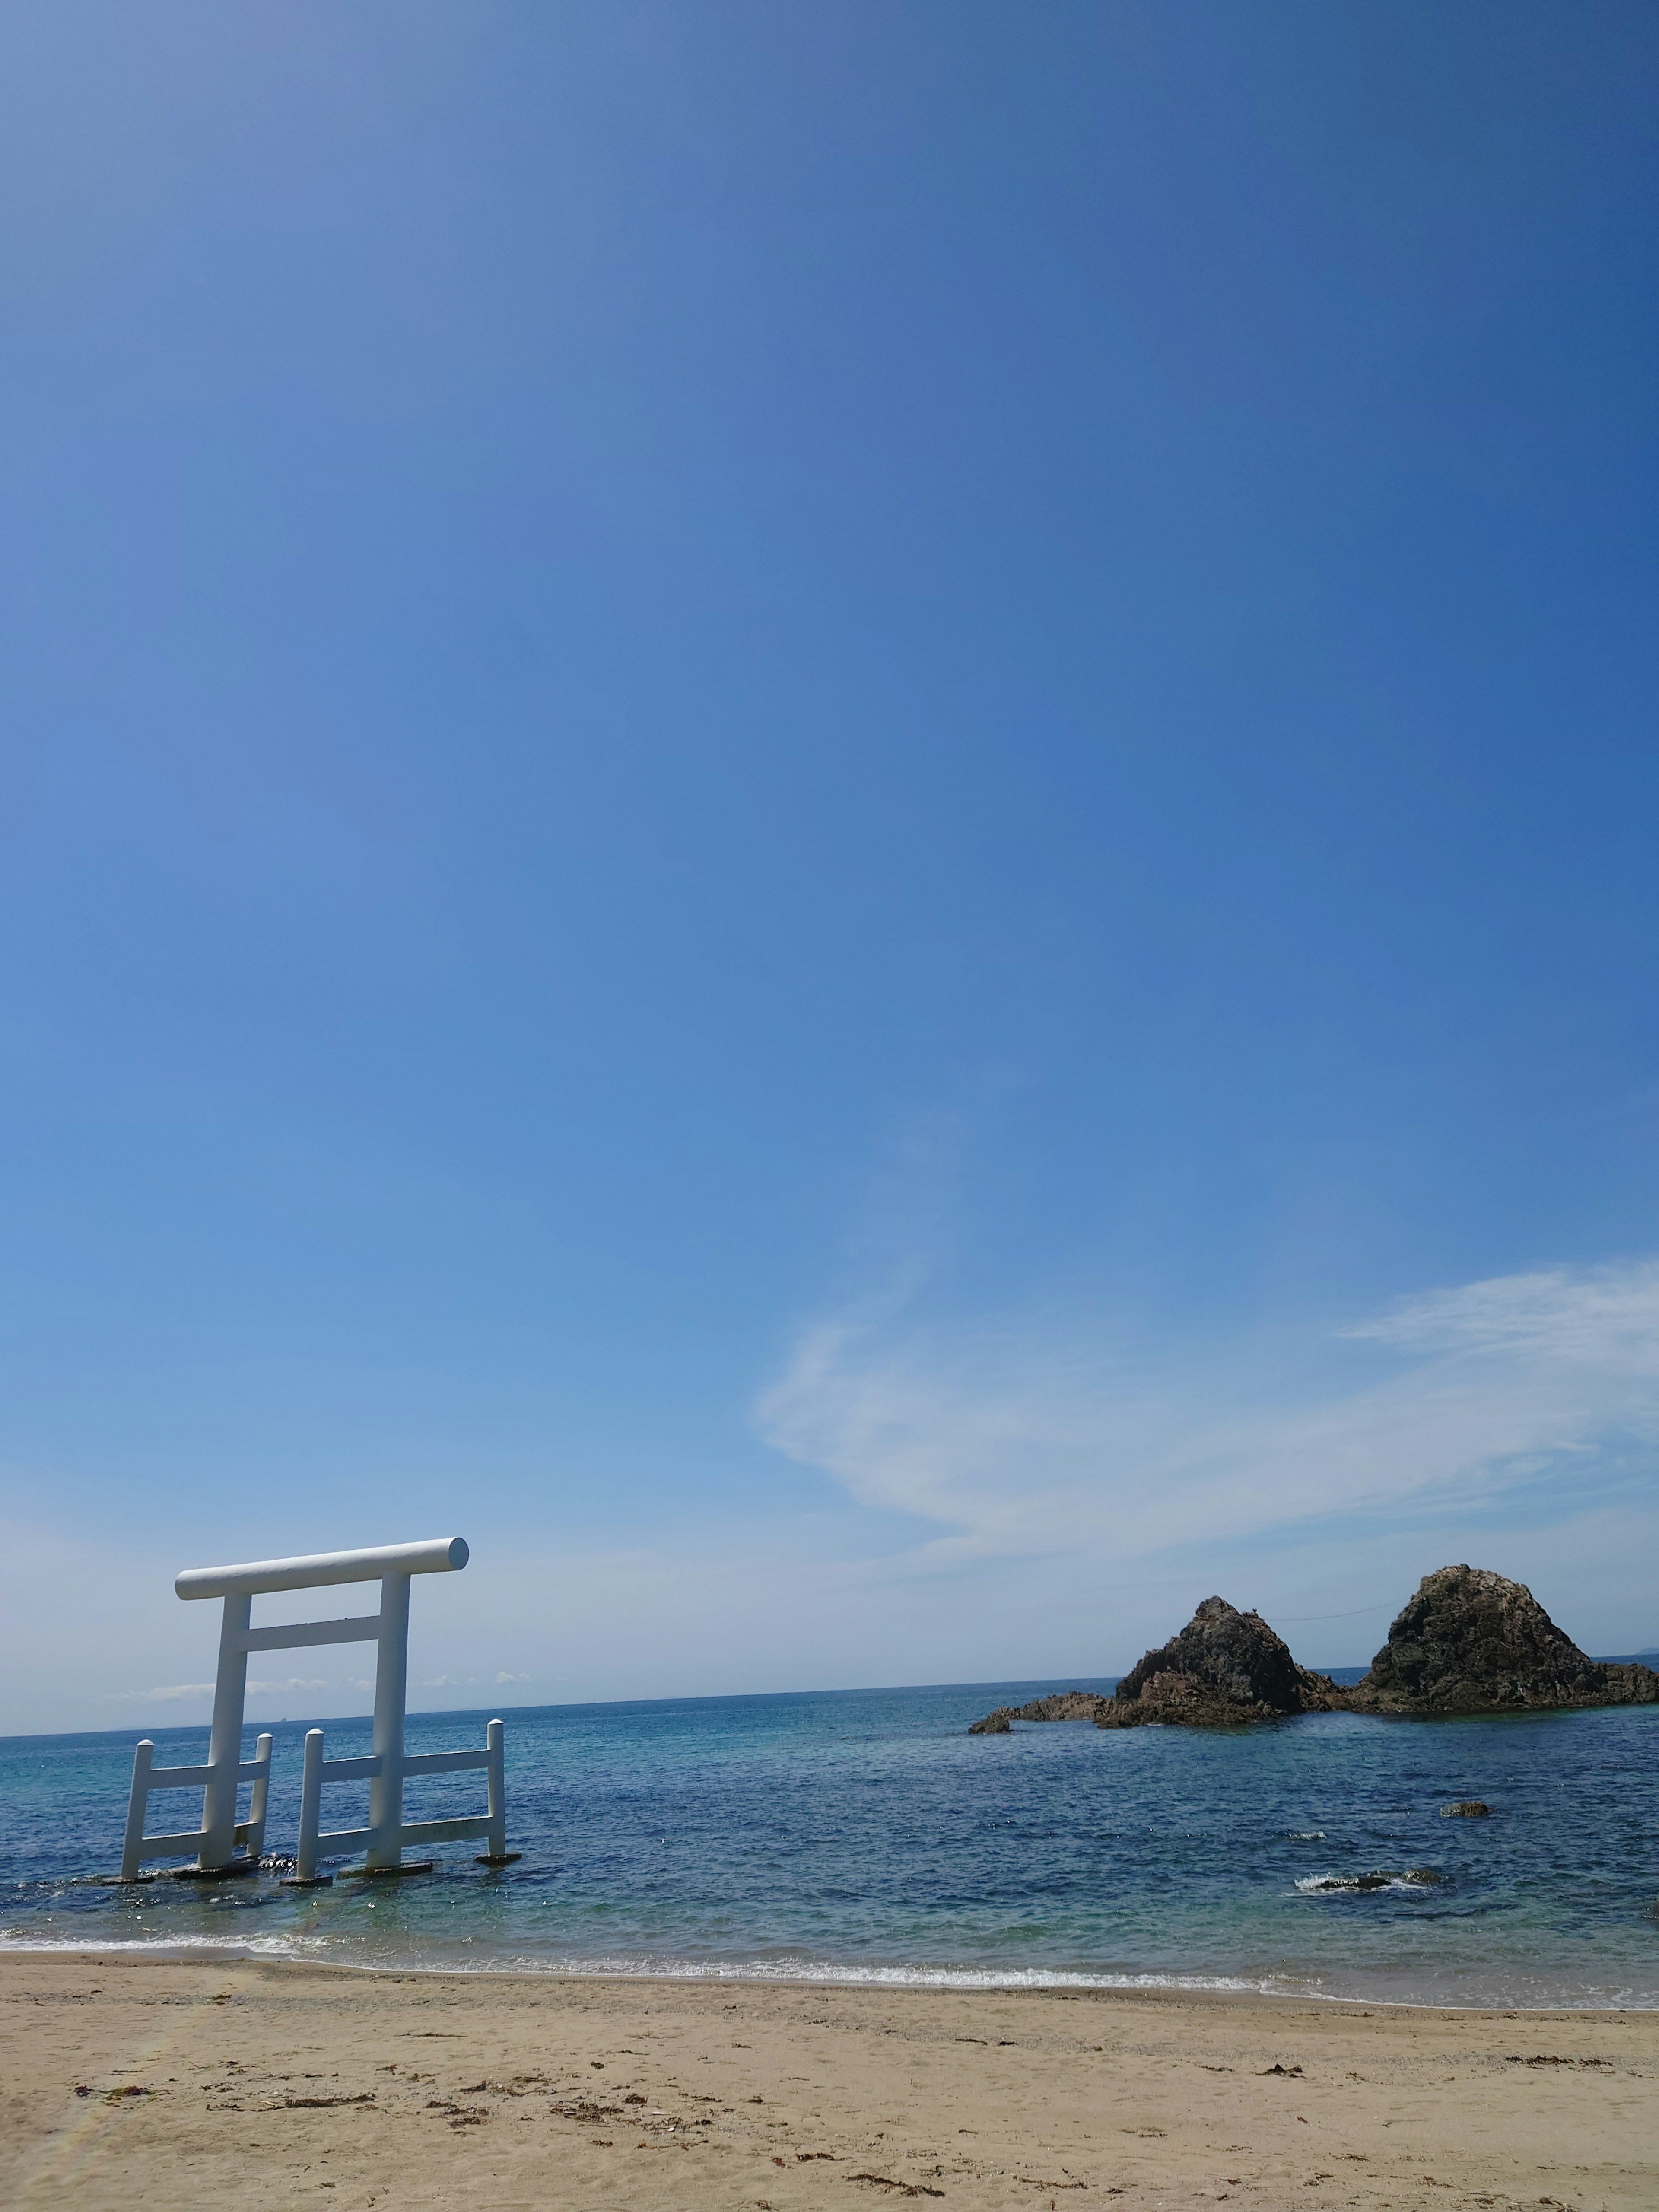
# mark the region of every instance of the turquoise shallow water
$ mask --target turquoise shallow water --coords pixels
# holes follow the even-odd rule
[[[968,1982],[1190,1983],[1442,2003],[1656,2005],[1659,1992],[1659,1708],[1428,1723],[1321,1715],[1235,1735],[1055,1724],[970,1739],[969,1719],[1058,1685],[994,1685],[532,1709],[506,1713],[511,1869],[488,1871],[456,1845],[429,1878],[300,1893],[280,1887],[280,1868],[208,1890],[166,1881],[125,1892],[86,1882],[118,1861],[134,1733],[0,1740],[0,1940],[9,1944],[218,1948],[372,1966]],[[304,1723],[276,1727],[268,1850],[292,1850]],[[410,1784],[409,1818],[479,1808],[482,1777],[465,1775]],[[481,1744],[483,1714],[411,1717],[411,1751]],[[204,1729],[159,1733],[158,1764],[204,1758]],[[368,1722],[328,1723],[330,1757],[368,1749]],[[1492,1805],[1488,1821],[1442,1820],[1441,1804],[1471,1796]],[[156,1801],[150,1826],[192,1820],[199,1797]],[[1438,1876],[1363,1890],[1340,1886],[1375,1872]],[[327,1825],[361,1818],[344,1787],[329,1794]]]

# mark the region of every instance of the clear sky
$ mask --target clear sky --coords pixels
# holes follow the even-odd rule
[[[1117,1672],[1212,1590],[1263,1610],[1311,1664],[1364,1661],[1422,1572],[1460,1558],[1520,1576],[1591,1650],[1659,1644],[1659,1224],[1655,557],[1659,14],[1642,3],[883,0],[301,5],[13,0],[0,16],[0,1727],[112,1726],[204,1717],[213,1623],[170,1592],[179,1566],[454,1531],[474,1548],[466,1575],[418,1591],[411,1701],[428,1705]],[[327,1653],[250,1700],[270,1714],[363,1711],[363,1692]]]

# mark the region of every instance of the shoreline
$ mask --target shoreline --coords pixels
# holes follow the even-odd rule
[[[1242,1978],[1165,1976],[1110,1979],[1033,1969],[1024,1978],[989,1978],[997,1970],[903,1968],[783,1972],[753,1967],[606,1967],[589,1962],[535,1967],[307,1958],[227,1942],[43,1942],[19,1936],[0,1943],[0,1970],[8,1959],[107,1959],[110,1963],[206,1967],[217,1961],[344,1975],[521,1983],[532,1987],[584,1983],[767,1990],[840,1990],[880,1995],[1031,1996],[1171,1999],[1352,2008],[1363,2011],[1590,2021],[1624,2017],[1659,2019],[1659,2002],[1528,2004],[1519,2001],[1446,2001],[1271,1988]]]
[[[1129,2211],[1229,2200],[1261,2209],[1308,2205],[1310,2190],[1366,2212],[1447,2203],[1448,2188],[1487,2204],[1634,2212],[1659,2200],[1659,2148],[1650,2121],[1659,2083],[1659,2014],[1644,2009],[1448,2008],[1208,1989],[981,1989],[395,1968],[249,1957],[165,1960],[106,1946],[82,1953],[0,1952],[0,2020],[9,2078],[0,2097],[0,2172],[18,2206],[196,2205],[214,2201],[360,2208],[482,2201],[586,2212],[668,2201],[688,2212],[822,2212],[897,2192],[973,2212],[1068,2203],[1061,2190],[1122,2199]]]

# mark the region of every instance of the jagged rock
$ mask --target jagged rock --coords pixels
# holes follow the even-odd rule
[[[1149,1651],[1109,1698],[1082,1692],[1059,1692],[1020,1707],[1001,1707],[970,1726],[969,1733],[1009,1733],[1012,1722],[1087,1719],[1105,1729],[1158,1723],[1195,1727],[1233,1726],[1330,1706],[1340,1699],[1334,1684],[1298,1667],[1280,1639],[1256,1613],[1243,1614],[1218,1596],[1203,1601],[1188,1627],[1159,1650]]]
[[[1099,1708],[1109,1701],[1097,1693],[1074,1691],[1053,1693],[1018,1707],[1001,1707],[969,1726],[969,1733],[1010,1733],[1012,1721],[1053,1722],[1095,1719]]]
[[[1492,1572],[1456,1564],[1427,1575],[1394,1623],[1367,1675],[1342,1700],[1356,1711],[1403,1714],[1471,1713],[1659,1702],[1659,1674],[1639,1665],[1597,1662],[1588,1656],[1557,1626],[1526,1587]]]
[[[1490,1816],[1490,1808],[1481,1801],[1462,1801],[1443,1806],[1440,1809],[1440,1816],[1452,1818],[1485,1818]]]
[[[1276,1633],[1255,1613],[1242,1613],[1218,1595],[1202,1601],[1188,1626],[1162,1648],[1149,1652],[1119,1683],[1112,1698],[1102,1701],[1096,1725],[1115,1729],[1156,1723],[1198,1727],[1236,1726],[1337,1705],[1342,1698],[1334,1682],[1300,1667]]]

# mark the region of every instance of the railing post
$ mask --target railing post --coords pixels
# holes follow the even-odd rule
[[[487,1781],[487,1852],[477,1856],[477,1863],[489,1865],[504,1865],[516,1862],[522,1855],[506,1849],[506,1802],[504,1756],[504,1723],[497,1717],[487,1723],[485,1768]]]
[[[228,1866],[233,1856],[247,1662],[245,1638],[251,1619],[252,1596],[245,1594],[226,1595],[208,1758],[212,1775],[204,1790],[202,1824],[204,1838],[197,1861],[199,1871],[212,1872]]]
[[[270,1733],[261,1733],[257,1739],[255,1758],[262,1771],[256,1776],[252,1786],[246,1847],[249,1856],[257,1859],[263,1854],[270,1761],[274,1738]]]
[[[395,1869],[401,1864],[407,1647],[410,1577],[394,1571],[382,1579],[372,1748],[381,1764],[369,1787],[369,1825],[374,1832],[367,1850],[367,1866],[371,1869]]]
[[[487,1804],[489,1823],[488,1849],[489,1857],[502,1861],[507,1856],[506,1836],[506,1803],[504,1764],[504,1723],[497,1717],[487,1724]]]
[[[319,1728],[308,1730],[305,1738],[298,1840],[295,1877],[289,1886],[319,1886],[316,1870],[323,1777],[325,1732]],[[322,1881],[325,1884],[332,1879],[325,1876]]]
[[[120,1880],[127,1883],[139,1879],[142,1854],[142,1844],[146,1820],[149,1779],[154,1756],[154,1741],[143,1738],[136,1745],[130,1800],[124,1843]]]

